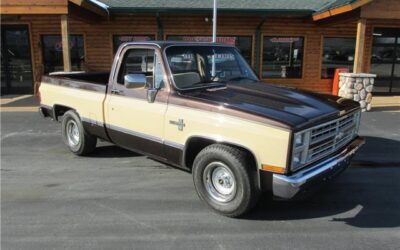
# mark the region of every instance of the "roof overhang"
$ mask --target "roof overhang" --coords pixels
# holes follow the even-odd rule
[[[25,0],[21,1],[13,0],[2,0],[1,3],[0,14],[58,14],[68,14],[68,0],[55,0],[51,1],[39,0]]]
[[[316,13],[313,15],[313,19],[314,21],[318,21],[324,19],[341,14],[347,13],[357,9],[373,1],[374,0],[359,0],[343,5],[332,8],[328,10],[322,12]]]
[[[69,14],[71,11],[71,4],[72,5],[79,8],[83,11],[99,17],[108,17],[108,13],[107,8],[104,7],[95,0],[2,0],[0,6],[0,14],[4,15],[5,14]],[[72,8],[74,11],[77,8]]]
[[[185,14],[190,13],[195,14],[212,13],[212,9],[206,8],[150,8],[152,7],[146,8],[124,7],[109,7],[108,9],[110,14],[126,14],[133,13],[131,14],[146,13],[162,13]],[[303,17],[312,15],[313,11],[311,10],[284,9],[237,9],[231,8],[227,9],[223,8],[218,8],[218,13],[223,14],[241,14],[245,15],[252,14],[267,14],[272,16],[275,15],[295,16],[299,16]]]

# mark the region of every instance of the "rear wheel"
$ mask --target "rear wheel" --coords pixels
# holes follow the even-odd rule
[[[62,133],[63,139],[65,143],[72,152],[77,155],[85,155],[91,153],[95,149],[97,141],[96,137],[87,133],[84,129],[81,121],[78,115],[74,111],[70,110],[65,113],[63,117],[62,124]]]
[[[216,211],[226,216],[233,217],[239,217],[251,209],[257,203],[259,190],[256,185],[256,173],[253,169],[247,153],[239,149],[225,145],[219,144],[213,144],[202,150],[197,156],[193,165],[193,179],[196,190],[200,198],[208,205]]]

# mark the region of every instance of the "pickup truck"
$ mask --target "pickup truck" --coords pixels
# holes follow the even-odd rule
[[[95,148],[99,138],[165,163],[191,172],[196,190],[201,200],[214,210],[226,216],[238,217],[250,210],[256,203],[261,192],[268,192],[278,199],[296,199],[318,189],[322,183],[338,175],[348,166],[353,155],[364,142],[357,134],[360,122],[360,108],[357,102],[340,97],[303,91],[261,82],[235,47],[216,43],[159,42],[125,43],[118,48],[110,73],[63,73],[52,76],[43,76],[39,92],[41,103],[39,112],[44,116],[61,122],[63,141],[76,156],[90,154]]]

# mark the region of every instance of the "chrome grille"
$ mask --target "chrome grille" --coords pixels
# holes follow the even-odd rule
[[[354,114],[347,115],[338,119],[318,126],[311,129],[309,148],[307,154],[307,162],[315,161],[333,152],[346,144],[352,140],[355,136],[358,118],[357,117],[357,113],[352,113]]]

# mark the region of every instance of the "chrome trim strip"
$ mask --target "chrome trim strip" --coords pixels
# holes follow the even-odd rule
[[[150,135],[135,131],[124,128],[119,127],[114,125],[108,124],[108,128],[111,129],[127,134],[145,139],[153,141],[158,143],[163,144],[163,139],[155,136]]]
[[[354,141],[341,152],[311,167],[289,176],[278,174],[273,174],[273,194],[276,196],[289,199],[293,197],[300,191],[302,186],[309,181],[314,178],[324,173],[334,169],[344,167],[340,164],[349,160],[355,153],[364,143],[364,140],[360,138],[356,138]]]

